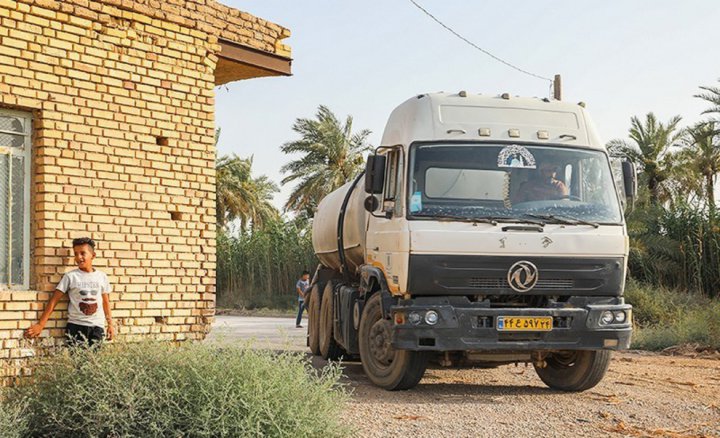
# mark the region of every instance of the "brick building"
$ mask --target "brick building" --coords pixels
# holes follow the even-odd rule
[[[281,42],[290,35],[287,29],[210,0],[0,0],[0,269],[0,384],[22,374],[24,361],[39,346],[61,342],[68,301],[61,301],[40,340],[23,340],[23,331],[36,321],[63,272],[74,268],[70,239],[88,235],[98,241],[97,267],[107,272],[113,285],[113,311],[120,337],[152,336],[164,340],[203,339],[214,316],[215,271],[214,86],[257,76],[290,75],[290,49]]]

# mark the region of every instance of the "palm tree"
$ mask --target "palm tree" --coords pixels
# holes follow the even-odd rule
[[[282,166],[281,172],[290,174],[282,180],[282,185],[299,180],[285,205],[285,209],[299,213],[303,212],[309,217],[314,216],[314,209],[324,196],[338,188],[357,175],[363,168],[364,158],[363,154],[372,148],[366,143],[370,130],[362,130],[356,133],[352,132],[353,117],[348,116],[343,125],[327,107],[320,105],[315,119],[297,118],[292,129],[302,137],[298,140],[291,141],[284,144],[281,149],[285,154],[302,153],[301,157]]]
[[[683,153],[687,157],[685,161],[689,164],[688,168],[701,176],[704,184],[701,184],[702,192],[705,196],[708,207],[714,212],[716,206],[714,197],[715,177],[720,170],[720,138],[718,126],[713,120],[709,122],[700,122],[688,130],[687,146]]]
[[[642,177],[650,195],[652,204],[656,204],[669,198],[669,190],[663,183],[671,176],[674,163],[671,147],[675,145],[682,137],[685,132],[677,127],[681,119],[679,115],[674,117],[664,124],[658,121],[654,114],[650,112],[646,116],[644,123],[634,115],[631,119],[631,127],[629,131],[629,137],[635,144],[619,139],[613,140],[608,143],[608,149],[613,156],[625,158],[639,166],[642,173]]]
[[[239,219],[241,230],[246,230],[248,223],[254,228],[263,226],[280,216],[271,203],[274,194],[279,191],[277,185],[264,175],[254,178],[252,176],[252,157],[244,159],[234,155],[220,157],[216,164],[216,216],[218,225],[223,227],[233,220]]]

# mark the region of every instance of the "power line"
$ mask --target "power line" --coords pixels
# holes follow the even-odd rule
[[[498,57],[477,45],[461,35],[445,24],[420,5],[414,0],[409,0],[412,4],[423,12],[441,26],[460,39],[474,48],[480,51],[488,56],[505,65],[522,73],[539,79],[549,81],[551,84],[551,89],[553,80],[549,78],[538,75],[518,67]]]

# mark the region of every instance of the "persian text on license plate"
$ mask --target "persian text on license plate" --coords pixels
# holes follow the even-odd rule
[[[502,316],[497,317],[497,331],[551,331],[553,324],[553,318],[549,316],[546,317]]]

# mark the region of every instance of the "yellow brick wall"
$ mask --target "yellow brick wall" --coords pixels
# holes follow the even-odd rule
[[[67,302],[61,302],[39,341],[23,340],[23,330],[37,321],[46,301],[65,271],[73,269],[71,238],[89,235],[98,241],[96,266],[107,273],[113,286],[113,314],[121,337],[151,336],[166,340],[203,339],[213,319],[215,300],[214,72],[219,37],[287,57],[289,49],[279,42],[290,34],[286,29],[211,1],[108,0],[104,1],[70,0],[0,0],[0,106],[33,114],[31,207],[31,291],[0,291],[0,384],[29,371],[23,368],[26,358],[40,346],[58,343],[64,332]]]

